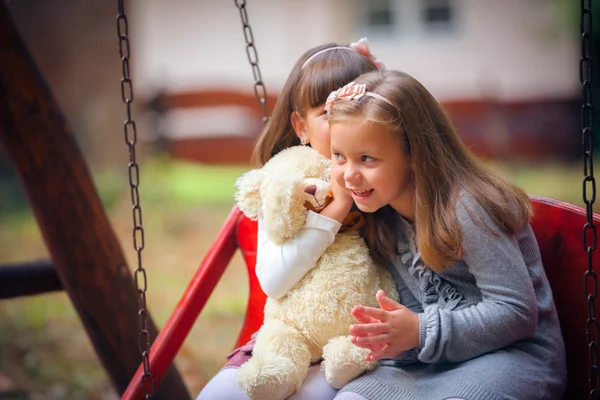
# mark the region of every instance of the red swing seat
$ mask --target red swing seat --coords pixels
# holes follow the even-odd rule
[[[588,345],[585,332],[588,309],[587,300],[584,290],[584,273],[587,269],[587,255],[582,244],[582,232],[586,217],[584,209],[564,202],[542,197],[531,197],[535,215],[531,222],[538,241],[547,275],[551,284],[565,342],[568,371],[568,386],[564,399],[581,399],[588,396]],[[236,250],[240,249],[247,265],[250,289],[246,317],[235,347],[245,344],[253,333],[257,331],[263,321],[263,309],[266,298],[260,287],[255,274],[257,224],[244,216],[235,206],[216,240],[204,259],[173,313],[153,343],[150,355],[150,367],[155,386],[159,384]],[[140,382],[144,370],[141,364],[122,397],[128,400],[142,398]],[[594,259],[594,271],[600,271],[600,256]],[[600,225],[600,215],[594,214],[594,222]],[[599,304],[595,301],[596,310]]]

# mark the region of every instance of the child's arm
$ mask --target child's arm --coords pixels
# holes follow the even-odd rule
[[[532,280],[539,282],[543,275],[530,272],[523,258],[520,247],[524,248],[530,264],[537,263],[542,268],[539,252],[530,226],[526,231],[521,242],[511,235],[501,232],[484,211],[470,199],[462,198],[457,208],[457,216],[462,229],[464,250],[463,259],[466,265],[461,262],[457,267],[463,267],[466,275],[475,281],[483,299],[479,303],[459,310],[445,309],[436,304],[427,305],[416,321],[413,311],[386,298],[380,300],[381,310],[361,306],[359,312],[365,313],[382,322],[356,329],[353,333],[362,341],[354,342],[359,346],[369,348],[378,342],[386,345],[372,353],[375,359],[394,356],[418,343],[419,358],[422,362],[435,363],[444,361],[459,362],[496,350],[533,335],[537,326],[538,304]],[[476,219],[481,218],[493,232],[470,219],[469,214]],[[552,298],[539,298],[546,306],[552,302]],[[370,337],[364,337],[365,333],[370,333]]]
[[[333,242],[336,234],[342,226],[340,222],[316,213],[309,210],[305,227],[301,229],[295,237],[290,239],[281,245],[277,245],[269,240],[260,220],[259,222],[257,251],[256,274],[262,289],[269,297],[276,299],[281,298],[303,278],[307,272],[314,268],[318,260],[324,252]]]
[[[331,184],[334,200],[319,214],[309,211],[307,217],[305,227],[300,230],[297,235],[281,245],[276,245],[268,239],[260,221],[258,228],[256,274],[262,289],[269,297],[276,299],[283,297],[290,290],[312,269],[325,251],[333,242],[343,220],[348,215],[354,200],[333,180]]]
[[[541,257],[530,226],[526,228],[525,241],[519,243],[516,237],[502,232],[492,221],[484,210],[469,197],[463,196],[457,206],[457,216],[462,229],[464,252],[463,258],[482,295],[482,301],[475,305],[461,310],[453,311],[443,309],[436,305],[427,307],[424,313],[420,315],[420,359],[425,362],[436,362],[445,360],[459,362],[496,350],[533,335],[537,327],[538,311],[538,302],[532,280],[540,281],[541,276],[531,275],[523,258],[521,247],[528,253],[528,263],[537,263],[541,270]],[[539,300],[551,302],[552,298]],[[482,222],[493,231],[482,226]]]

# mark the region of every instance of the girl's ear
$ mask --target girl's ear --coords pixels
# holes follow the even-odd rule
[[[301,117],[297,111],[293,111],[290,116],[291,123],[294,130],[297,136],[303,144],[308,144],[308,136],[307,125],[305,119]]]

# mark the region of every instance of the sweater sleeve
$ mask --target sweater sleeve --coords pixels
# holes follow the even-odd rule
[[[258,224],[256,274],[262,289],[269,297],[276,299],[283,297],[291,289],[314,267],[323,253],[333,242],[342,224],[337,221],[313,212],[309,210],[305,226],[300,230],[297,235],[281,245],[277,245],[270,241],[265,231],[262,220]]]
[[[464,252],[463,259],[474,278],[482,296],[482,301],[469,307],[457,310],[444,309],[435,304],[426,307],[423,313],[419,314],[420,322],[420,350],[419,359],[424,362],[433,363],[444,361],[461,362],[501,348],[532,335],[537,327],[538,307],[533,284],[515,236],[506,234],[497,227],[483,208],[467,197],[463,196],[456,207],[457,217],[462,229],[463,245]]]

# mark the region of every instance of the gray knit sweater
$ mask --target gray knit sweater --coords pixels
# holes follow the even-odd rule
[[[379,367],[348,384],[342,391],[355,392],[371,400],[439,400],[449,397],[458,397],[470,400],[533,399],[560,399],[566,383],[566,368],[563,342],[550,287],[543,268],[538,246],[529,223],[515,236],[504,234],[479,205],[475,204],[471,197],[463,195],[455,209],[463,233],[464,259],[439,274],[424,266],[417,247],[413,227],[401,218],[403,227],[398,233],[398,254],[389,266],[399,290],[402,303],[420,315],[420,346],[391,359],[382,360]]]

